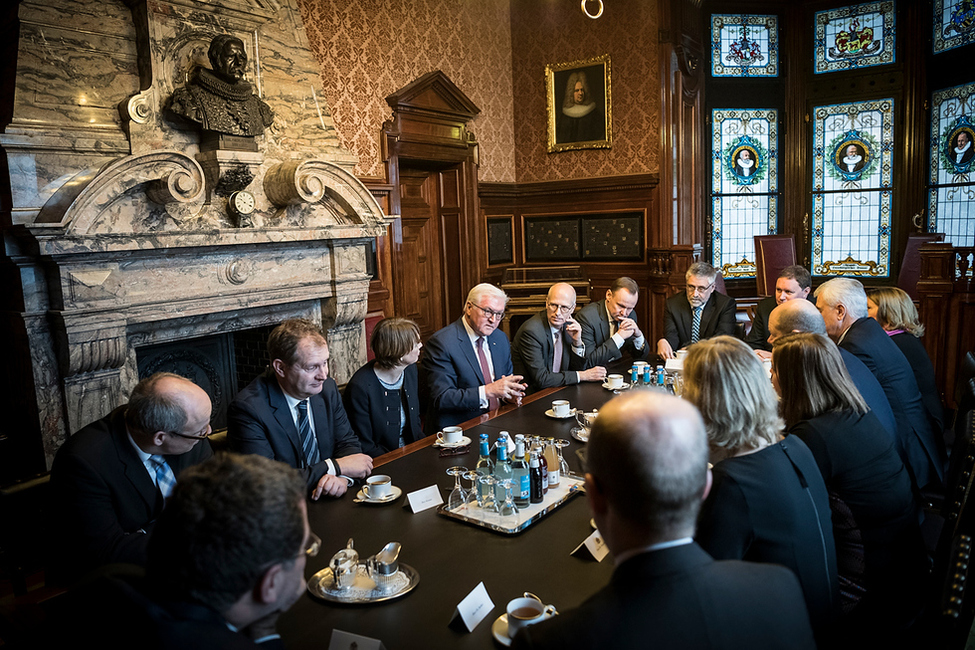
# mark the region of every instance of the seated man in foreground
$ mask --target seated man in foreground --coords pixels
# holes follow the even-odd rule
[[[469,292],[461,318],[438,331],[427,341],[420,364],[421,374],[427,382],[428,396],[425,430],[428,435],[433,435],[445,426],[456,425],[498,408],[503,400],[519,404],[526,388],[522,376],[514,374],[510,344],[506,335],[497,329],[503,319],[508,297],[502,290],[491,284],[483,283],[476,286]]]
[[[372,459],[361,451],[361,446],[348,421],[335,381],[328,376],[329,350],[324,336],[316,325],[305,319],[290,319],[275,328],[268,338],[270,367],[236,396],[228,410],[228,433],[231,447],[235,452],[255,454],[280,461],[300,470],[306,481],[312,499],[317,500],[321,495],[340,496],[348,490],[348,483],[344,477],[363,478],[372,472]]]
[[[644,336],[633,316],[633,311],[639,299],[639,288],[636,282],[630,278],[625,276],[616,279],[607,291],[605,299],[588,305],[578,312],[578,321],[582,329],[582,340],[586,350],[585,357],[586,367],[604,366],[628,353],[634,360],[646,360],[649,350]]]
[[[736,324],[736,304],[734,298],[715,292],[715,284],[717,277],[717,270],[709,264],[702,262],[696,262],[689,267],[685,274],[686,292],[672,296],[665,302],[664,327],[664,337],[657,342],[657,353],[663,359],[671,359],[676,357],[676,351],[700,340],[720,335],[734,335]]]
[[[601,410],[588,443],[586,495],[597,525],[617,564],[610,584],[576,609],[523,629],[513,641],[514,648],[765,648],[815,648],[815,644],[801,589],[795,575],[784,567],[735,561],[715,561],[693,541],[696,517],[710,484],[707,441],[702,420],[692,405],[679,399],[650,392],[635,392],[616,398]]]
[[[572,316],[576,303],[575,289],[567,283],[557,283],[548,290],[545,310],[534,315],[521,326],[515,336],[512,349],[514,372],[524,376],[530,392],[548,388],[575,384],[584,381],[603,381],[606,376],[606,369],[601,366],[585,369],[585,346],[582,340],[580,325]]]
[[[157,373],[139,382],[133,390],[128,403],[76,433],[59,449],[52,467],[51,484],[59,528],[69,535],[71,543],[59,545],[57,562],[65,567],[59,578],[69,581],[89,570],[110,563],[145,564],[147,543],[155,523],[182,470],[209,458],[213,453],[206,438],[210,435],[211,402],[207,393],[186,378],[170,373]]]

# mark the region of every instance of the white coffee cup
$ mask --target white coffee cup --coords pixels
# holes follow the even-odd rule
[[[676,355],[677,359],[679,359],[683,360],[687,355],[687,350],[685,349],[680,349],[676,351]]]
[[[620,374],[611,374],[607,376],[607,385],[611,388],[621,388],[623,384],[623,376]]]
[[[648,365],[648,362],[642,361],[635,361],[634,364],[636,366],[638,370],[638,374],[642,374],[643,372],[643,368]]]
[[[558,417],[568,417],[570,414],[570,404],[568,400],[556,400],[552,402],[552,412]]]
[[[526,596],[514,599],[509,602],[506,608],[508,623],[508,636],[512,638],[524,627],[545,620],[558,613],[553,605],[545,605],[536,597],[526,592]]]
[[[387,475],[374,475],[366,478],[366,483],[363,489],[367,498],[372,499],[383,499],[388,497],[392,492],[392,487],[391,478]]]
[[[441,443],[454,444],[460,441],[463,436],[463,431],[461,427],[453,426],[449,426],[437,433],[437,441]]]

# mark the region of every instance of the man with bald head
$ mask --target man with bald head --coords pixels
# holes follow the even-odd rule
[[[697,514],[709,488],[708,446],[703,423],[696,409],[684,400],[649,391],[638,391],[615,398],[602,409],[590,435],[587,454],[586,495],[597,526],[617,565],[610,584],[576,609],[523,629],[514,640],[513,648],[645,648],[651,639],[653,648],[815,648],[815,644],[801,588],[794,574],[782,566],[731,561],[716,561],[693,541]]]
[[[807,300],[793,300],[782,303],[768,315],[768,335],[767,339],[770,349],[776,340],[790,333],[813,333],[827,335],[824,321],[816,307]],[[840,355],[855,385],[868,405],[893,439],[898,431],[893,412],[882,387],[871,371],[855,356],[845,349],[839,348]]]
[[[64,563],[64,578],[69,579],[101,565],[121,562],[141,565],[145,564],[147,543],[155,522],[183,469],[206,460],[213,454],[208,439],[210,434],[211,402],[207,393],[188,379],[169,373],[157,373],[139,382],[133,390],[128,403],[76,433],[59,449],[52,466],[51,485],[59,517],[56,521],[71,543],[60,546],[57,561]]]
[[[914,374],[907,359],[877,322],[868,316],[867,298],[863,286],[859,281],[848,278],[833,278],[816,289],[817,306],[824,320],[827,333],[839,346],[859,358],[874,375],[882,386],[895,416],[899,451],[915,482],[915,488],[939,491],[944,488],[945,457],[944,441],[941,433],[933,430]]]
[[[519,328],[513,341],[512,354],[515,374],[522,375],[528,385],[528,392],[534,392],[541,389],[575,384],[584,381],[603,381],[606,376],[606,368],[601,366],[585,369],[586,347],[582,339],[581,325],[572,317],[576,304],[576,293],[573,287],[566,283],[557,283],[548,290],[545,310],[534,315]]]

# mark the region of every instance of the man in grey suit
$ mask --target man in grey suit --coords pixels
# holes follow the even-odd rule
[[[572,316],[576,303],[575,289],[567,283],[557,283],[550,288],[546,300],[546,309],[536,314],[521,326],[515,336],[512,348],[512,354],[515,374],[522,375],[528,385],[528,393],[546,388],[575,384],[581,381],[600,381],[606,378],[606,368],[601,366],[585,369],[585,346],[582,341],[581,326]]]
[[[620,277],[615,280],[607,291],[605,299],[588,305],[580,311],[577,318],[582,330],[582,340],[586,350],[585,357],[586,367],[604,366],[608,363],[620,358],[626,353],[638,360],[646,360],[649,350],[645,338],[632,314],[639,298],[639,288],[635,281],[627,277]]]
[[[711,484],[705,427],[696,409],[685,400],[649,391],[637,391],[618,397],[603,407],[592,430],[587,450],[586,497],[600,532],[617,565],[609,584],[577,608],[520,630],[511,647],[562,650],[597,648],[754,648],[811,649],[816,647],[801,588],[795,575],[786,567],[733,560],[716,561],[693,541],[697,514]]]
[[[715,292],[717,270],[709,264],[702,262],[696,262],[689,267],[685,274],[686,286],[686,293],[674,295],[666,301],[664,319],[664,337],[657,342],[657,354],[664,359],[671,359],[677,357],[675,351],[700,340],[720,335],[734,335],[736,323],[736,305],[733,298]]]

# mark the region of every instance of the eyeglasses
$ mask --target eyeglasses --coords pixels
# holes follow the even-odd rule
[[[546,305],[548,309],[564,314],[573,312],[574,305],[570,306],[563,305],[559,305],[555,303],[547,303]]]
[[[477,308],[483,312],[487,318],[492,319],[503,319],[505,312],[503,311],[496,311],[482,307],[472,302],[470,302],[471,305]]]
[[[319,552],[321,545],[321,540],[316,534],[309,532],[309,538],[302,552],[308,557],[315,557]]]
[[[212,426],[212,422],[208,422],[205,428],[200,432],[196,434],[186,434],[174,431],[166,432],[172,435],[191,440],[203,440],[208,438],[213,433]]]
[[[687,291],[693,294],[699,293],[704,294],[714,286],[713,282],[706,286],[697,286],[688,284],[686,287]]]

